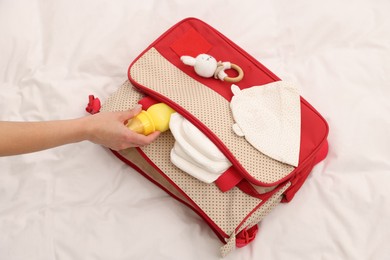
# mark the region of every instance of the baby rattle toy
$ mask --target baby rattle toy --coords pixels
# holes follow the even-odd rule
[[[176,112],[173,109],[164,103],[158,103],[149,107],[146,111],[142,110],[138,115],[129,120],[126,125],[129,129],[133,131],[141,134],[148,135],[154,131],[158,131],[163,132],[169,130],[169,123],[171,114]]]
[[[208,78],[213,77],[220,80],[233,83],[239,82],[243,78],[244,74],[242,69],[238,65],[228,62],[217,62],[215,58],[207,54],[200,54],[195,58],[188,56],[181,56],[181,61],[185,64],[194,67],[196,73],[200,76]],[[237,70],[238,76],[234,77],[229,77],[225,72],[226,69],[232,69]]]

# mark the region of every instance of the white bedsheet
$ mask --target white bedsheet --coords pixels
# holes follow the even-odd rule
[[[253,243],[230,254],[227,259],[390,259],[390,110],[390,2],[386,0],[270,1],[173,1],[83,0],[79,1],[3,0],[0,4],[0,120],[42,120],[65,119],[84,116],[89,93],[104,100],[126,80],[127,67],[134,58],[164,31],[183,18],[191,16],[202,19],[233,40],[281,78],[298,83],[302,95],[327,119],[330,128],[328,157],[315,168],[305,184],[291,203],[279,205],[261,224],[259,234]],[[0,260],[33,259],[41,260],[108,259],[218,259],[221,243],[205,223],[194,213],[156,187],[116,158],[106,149],[88,142],[82,142],[32,154],[0,158]]]

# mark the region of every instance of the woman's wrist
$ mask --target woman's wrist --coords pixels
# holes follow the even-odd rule
[[[94,137],[93,139],[94,134],[96,131],[95,127],[93,123],[93,115],[89,115],[81,118],[75,119],[75,123],[76,134],[75,132],[76,140],[74,141],[89,141],[93,142]]]

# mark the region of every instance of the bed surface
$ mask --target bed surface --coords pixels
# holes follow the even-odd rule
[[[127,69],[130,62],[153,41],[175,23],[187,17],[196,17],[210,24],[252,55],[282,79],[297,83],[301,94],[327,119],[330,128],[328,157],[316,166],[306,182],[290,203],[280,205],[262,222],[256,239],[248,246],[234,251],[224,259],[389,259],[390,253],[390,93],[390,2],[384,0],[330,1],[255,1],[208,1],[206,5],[198,1],[94,1],[90,0],[72,1],[15,0],[0,2],[0,120],[31,121],[66,119],[86,116],[85,108],[90,93],[105,101],[127,78]],[[200,217],[172,198],[120,161],[106,148],[87,142],[82,142],[36,153],[0,158],[0,260],[141,259],[219,259],[219,247],[223,245]]]

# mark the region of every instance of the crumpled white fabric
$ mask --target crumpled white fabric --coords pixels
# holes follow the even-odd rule
[[[272,158],[277,160],[294,166],[298,165],[299,158],[301,126],[300,97],[298,92],[292,84],[282,81],[278,81],[264,85],[256,86],[242,90],[236,85],[232,85],[232,91],[234,95],[230,105],[235,122],[233,129],[238,136],[245,136],[246,140],[258,150]]]

